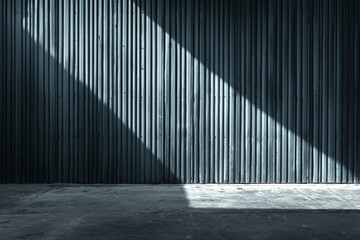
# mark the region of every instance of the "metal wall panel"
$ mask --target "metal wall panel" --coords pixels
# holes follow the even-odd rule
[[[360,38],[360,1],[293,1],[149,0],[98,1],[84,0],[0,0],[0,48],[1,52],[0,77],[1,136],[0,153],[0,182],[31,183],[56,182],[93,183],[334,183],[358,183],[360,171]]]

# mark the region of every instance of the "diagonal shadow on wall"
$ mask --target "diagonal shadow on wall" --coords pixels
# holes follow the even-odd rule
[[[245,159],[243,165],[234,168],[236,173],[246,168],[238,180],[242,182],[357,182],[359,173],[359,154],[356,146],[359,141],[359,74],[357,70],[359,66],[359,19],[355,13],[359,6],[358,2],[294,1],[166,1],[147,2],[132,0],[132,14],[139,9],[168,34],[168,40],[164,37],[165,55],[168,47],[169,61],[175,61],[178,65],[178,59],[171,59],[173,44],[178,45],[192,56],[185,61],[191,61],[194,67],[186,84],[190,84],[196,95],[201,96],[202,89],[206,89],[203,98],[229,97],[225,100],[208,101],[209,107],[213,108],[218,122],[235,120],[228,134],[239,132],[238,144],[234,145],[235,151],[240,150],[234,162]],[[215,104],[229,104],[228,109],[216,111]],[[207,121],[201,128],[212,128],[222,133]],[[205,113],[204,119],[213,118],[213,113]],[[220,158],[232,157],[220,154]],[[169,80],[173,76],[170,69]],[[201,80],[193,82],[196,77]]]
[[[321,28],[320,1],[313,4],[295,2],[287,3],[282,1],[267,3],[248,1],[205,2],[201,1],[156,2],[130,1],[129,14],[144,12],[161,32],[158,42],[163,42],[164,50],[159,57],[163,63],[159,70],[163,75],[161,88],[165,89],[166,79],[172,79],[174,67],[165,68],[173,59],[166,47],[174,43],[185,53],[186,66],[182,65],[188,75],[183,76],[186,85],[194,95],[201,95],[201,87],[205,88],[203,95],[207,98],[217,94],[231,98],[234,104],[226,111],[216,110],[211,101],[203,104],[215,109],[208,111],[220,121],[223,113],[241,138],[236,139],[233,167],[217,161],[227,157],[214,151],[220,148],[219,142],[203,156],[204,162],[211,161],[208,165],[224,172],[226,168],[235,173],[227,181],[218,173],[204,173],[203,182],[289,182],[336,181],[351,182],[357,179],[359,169],[358,158],[355,145],[359,138],[357,123],[359,111],[358,96],[353,90],[358,89],[356,66],[360,55],[349,50],[358,46],[349,35],[359,21],[351,10],[359,8],[359,4],[355,2],[343,5],[337,2],[326,8],[346,29],[347,34],[341,35],[338,24],[332,34],[342,41],[333,44],[342,50],[339,59],[327,62],[321,61],[316,57],[327,56],[324,49],[318,56],[315,50],[324,44],[316,33]],[[15,127],[4,129],[2,149],[6,157],[15,161],[2,161],[3,181],[18,182],[70,181],[76,182],[194,182],[188,170],[193,163],[186,160],[179,165],[173,166],[164,149],[165,141],[150,142],[163,134],[145,141],[139,129],[141,116],[130,114],[140,96],[131,88],[136,88],[137,74],[128,73],[112,90],[128,81],[124,110],[129,112],[128,116],[121,115],[117,92],[109,96],[109,74],[115,74],[107,64],[109,59],[94,60],[95,70],[86,68],[93,74],[90,81],[77,61],[79,52],[74,30],[69,30],[68,40],[54,40],[57,47],[52,56],[49,42],[44,45],[35,40],[38,33],[21,30],[21,13],[11,14],[8,10],[18,10],[17,4],[3,3],[3,12],[8,12],[3,19],[3,32],[12,33],[3,38],[3,51],[6,55],[2,70],[5,93],[2,104],[4,126]],[[165,115],[155,116],[155,123],[162,122],[171,113],[169,106],[159,111]],[[319,68],[327,75],[321,76],[325,79],[333,73],[337,74],[328,85],[316,79],[321,75]],[[321,84],[333,90],[331,94],[317,97]],[[193,79],[204,72],[204,86],[195,86]],[[220,131],[215,122],[207,122],[205,117],[204,128]],[[105,41],[99,40],[99,54],[105,55]],[[129,50],[129,66],[138,62]],[[66,53],[61,52],[59,45],[69,43]],[[268,170],[260,177],[256,165]],[[325,164],[325,172],[334,170],[330,175],[320,176]],[[103,28],[110,17],[104,17],[100,21]],[[104,10],[116,5],[98,4]],[[53,24],[59,27],[60,14],[56,17]],[[37,28],[46,23],[46,19],[39,20]],[[17,93],[24,93],[25,98],[16,98]],[[198,73],[192,65],[196,60],[198,65]],[[55,93],[49,90],[56,82]],[[234,109],[233,121],[228,117]],[[20,4],[20,9],[25,13],[24,5]],[[297,28],[304,19],[307,23]],[[68,31],[63,24],[63,35]],[[176,14],[165,15],[166,10]],[[125,6],[125,2],[120,2],[120,8]],[[224,104],[219,99],[213,103]],[[358,31],[354,31],[353,37],[358,36]],[[200,34],[196,37],[196,25]],[[230,125],[228,135],[233,133]],[[154,122],[147,127],[157,126]],[[136,31],[129,25],[129,31]],[[189,104],[193,111],[195,105]],[[331,71],[336,64],[337,70]],[[134,20],[131,24],[140,24]],[[245,142],[240,139],[252,139]]]
[[[99,86],[85,86],[85,79],[79,77],[79,66],[75,56],[78,49],[68,41],[68,53],[58,52],[53,56],[50,50],[49,42],[45,43],[45,26],[42,41],[39,40],[41,33],[35,32],[47,19],[40,20],[38,13],[46,7],[39,2],[27,2],[26,6],[21,4],[7,1],[3,6],[9,20],[3,31],[7,33],[3,43],[7,48],[2,56],[4,63],[2,70],[3,80],[2,84],[5,93],[2,108],[2,119],[8,127],[3,133],[2,154],[7,161],[1,161],[1,172],[2,182],[33,182],[38,183],[49,182],[118,183],[162,183],[167,182],[175,183],[179,181],[158,159],[133,132],[134,118],[129,116],[129,126],[125,126],[119,112],[113,109],[116,105],[108,106],[114,102],[106,98],[104,74],[98,72],[98,79],[92,81]],[[20,28],[24,22],[32,25],[30,32]],[[21,129],[14,130],[18,123],[13,120],[18,118],[21,123]],[[33,18],[32,23],[23,20],[31,14]],[[124,99],[131,106],[133,95]],[[19,17],[25,15],[26,7],[30,9],[24,18]],[[52,88],[57,88],[57,92],[50,92]],[[103,60],[99,60],[96,66],[101,65]],[[21,6],[21,12],[10,13],[14,10],[19,11]],[[67,62],[61,54],[67,55]],[[15,92],[22,95],[15,96]]]

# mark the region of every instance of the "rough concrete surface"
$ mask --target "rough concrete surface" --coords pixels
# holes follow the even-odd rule
[[[338,239],[360,239],[360,185],[354,185],[60,185],[0,185],[0,239],[167,239]]]

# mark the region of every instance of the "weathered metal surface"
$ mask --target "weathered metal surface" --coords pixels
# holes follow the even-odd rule
[[[40,0],[14,1],[0,1],[1,98],[0,182],[155,183],[179,182],[186,183],[333,183],[359,183],[360,165],[360,78],[359,1],[202,1],[198,0],[176,1],[135,1]]]

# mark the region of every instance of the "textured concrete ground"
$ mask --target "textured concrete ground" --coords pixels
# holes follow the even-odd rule
[[[105,185],[0,185],[0,239],[167,239],[338,239],[360,239],[360,186],[356,185]]]

